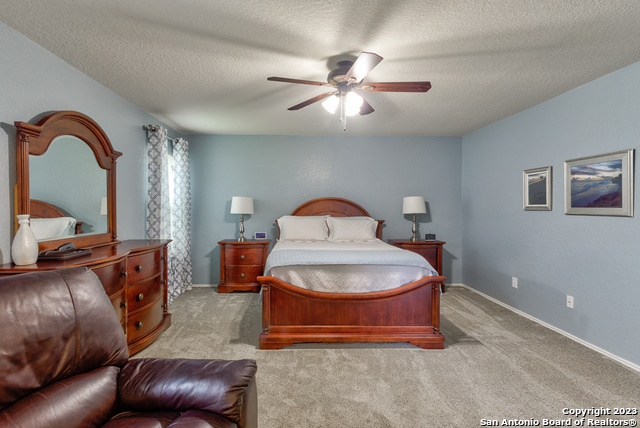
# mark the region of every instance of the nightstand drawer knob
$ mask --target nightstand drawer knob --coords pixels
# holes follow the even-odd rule
[[[144,325],[145,324],[141,321],[139,321],[135,323],[135,326],[137,329],[141,329]]]
[[[245,273],[243,272],[239,275],[243,278],[245,277]]]
[[[143,270],[143,266],[142,265],[138,265],[136,268],[136,272],[138,272],[138,273],[142,271]]]
[[[144,295],[145,294],[141,293],[139,294],[138,294],[136,298],[137,300],[138,301],[142,301],[144,299]]]
[[[240,257],[241,260],[244,260],[245,259],[245,255],[243,253]]]

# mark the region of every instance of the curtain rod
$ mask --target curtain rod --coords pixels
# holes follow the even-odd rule
[[[146,131],[157,132],[159,128],[159,126],[149,124],[151,125],[143,125],[143,129]],[[176,139],[172,138],[167,135],[166,138],[170,141],[175,143],[176,141]]]

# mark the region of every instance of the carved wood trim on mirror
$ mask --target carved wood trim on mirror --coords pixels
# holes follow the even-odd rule
[[[15,122],[17,142],[16,152],[17,156],[17,173],[15,203],[16,214],[30,214],[31,199],[30,182],[30,156],[40,156],[47,152],[52,142],[58,137],[67,136],[78,138],[84,142],[91,150],[99,167],[106,171],[106,205],[107,223],[106,232],[89,233],[58,239],[39,241],[39,251],[56,248],[65,242],[73,241],[77,248],[88,248],[117,243],[116,194],[116,160],[123,154],[115,150],[106,134],[98,124],[91,118],[81,113],[73,111],[58,111],[46,115],[35,124],[24,122]],[[56,171],[50,171],[52,177],[56,176]],[[77,181],[82,181],[84,177],[78,177]]]

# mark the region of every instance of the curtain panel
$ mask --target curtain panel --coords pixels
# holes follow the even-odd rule
[[[181,138],[173,140],[168,138],[166,128],[159,126],[150,125],[145,127],[147,131],[148,185],[146,224],[146,239],[173,239],[168,248],[168,268],[169,272],[168,285],[169,303],[173,303],[173,298],[192,288],[191,243],[191,193],[189,159],[189,145],[187,140]]]

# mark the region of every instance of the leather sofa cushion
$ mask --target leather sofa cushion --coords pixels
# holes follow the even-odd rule
[[[115,404],[117,375],[119,371],[118,367],[104,367],[89,372],[67,378],[45,387],[35,393],[29,395],[0,412],[0,427],[43,427],[52,428],[56,427],[65,428],[76,426],[89,427],[102,425],[110,416]]]
[[[125,335],[117,317],[113,316],[113,307],[96,275],[88,269],[67,269],[56,271],[41,272],[4,278],[0,290],[0,324],[2,340],[0,340],[0,392],[0,410],[39,389],[65,378],[106,366],[121,366],[129,359]],[[39,293],[33,292],[35,286]]]
[[[240,422],[243,407],[247,404],[242,401],[246,391],[251,387],[257,369],[255,360],[225,360],[167,359],[140,358],[129,360],[120,373],[118,384],[119,405],[130,410],[143,412],[160,409],[185,411],[191,409],[199,409],[222,415],[235,422]]]
[[[150,428],[167,427],[176,428],[180,427],[191,428],[237,428],[237,424],[222,416],[205,411],[195,410],[190,410],[183,413],[179,412],[127,412],[116,416],[102,428],[129,428],[133,427],[140,428]]]

